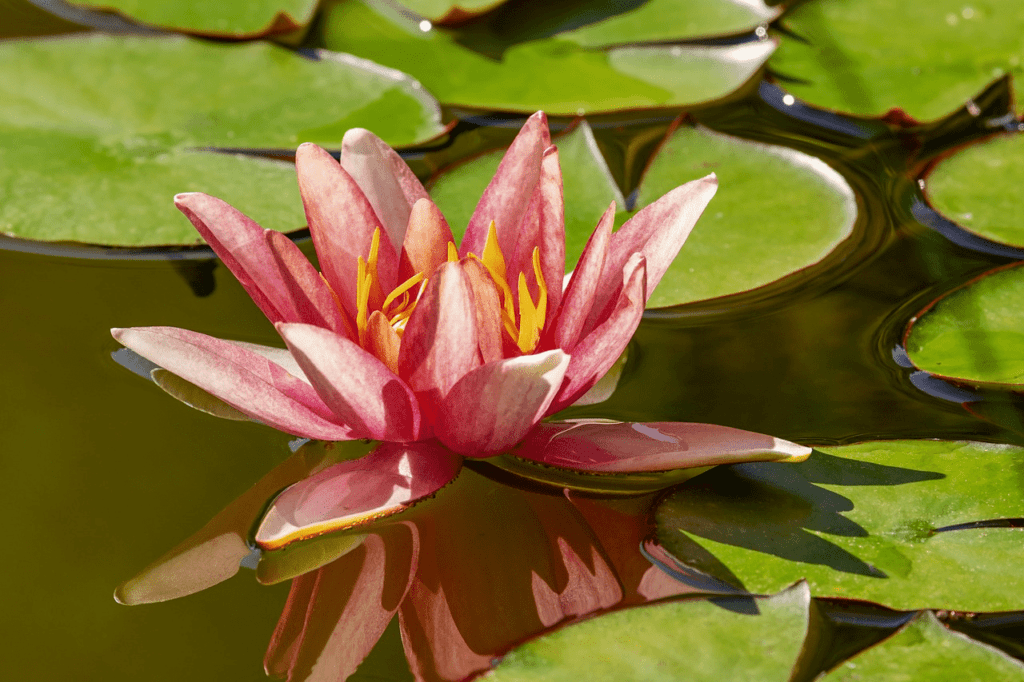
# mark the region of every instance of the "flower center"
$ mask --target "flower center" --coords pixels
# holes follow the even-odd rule
[[[495,222],[491,221],[482,257],[470,253],[465,257],[475,259],[482,263],[498,289],[503,329],[524,354],[536,349],[546,316],[547,288],[541,269],[539,247],[534,248],[532,254],[532,266],[538,290],[536,302],[531,295],[525,273],[520,272],[517,284],[518,302],[518,320],[516,312],[516,301],[507,280],[505,259],[497,240]],[[385,297],[380,287],[377,268],[381,230],[380,226],[374,230],[368,258],[358,257],[356,302],[357,306],[356,324],[361,345],[368,348],[370,321],[375,312],[370,310],[372,301],[384,301],[375,309],[380,311],[399,340],[428,280],[424,272],[418,273],[398,285]],[[448,262],[457,262],[459,258],[455,243],[448,242]]]

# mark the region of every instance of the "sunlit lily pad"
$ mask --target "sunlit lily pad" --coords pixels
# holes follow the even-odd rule
[[[198,2],[194,0],[161,0],[157,3],[150,0],[67,0],[73,6],[84,9],[114,12],[139,23],[193,34],[239,38],[250,38],[287,32],[309,24],[318,5],[318,0],[220,0],[216,2]]]
[[[700,127],[682,126],[671,136],[651,163],[638,193],[637,209],[655,201],[671,189],[713,171],[719,176],[719,190],[648,303],[654,307],[674,305],[736,293],[759,287],[820,261],[851,233],[857,215],[853,191],[838,173],[819,160],[796,151],[725,136]],[[554,142],[559,148],[565,188],[567,269],[574,266],[600,215],[614,199],[620,211],[616,223],[620,224],[631,215],[623,211],[625,202],[585,123]],[[456,232],[461,233],[503,154],[496,151],[450,169],[438,178],[430,192]]]
[[[398,4],[427,19],[439,23],[457,23],[492,10],[503,4],[507,0],[398,0]]]
[[[1020,74],[1024,50],[1024,8],[1018,0],[990,0],[975,3],[962,0],[935,0],[931,2],[891,2],[887,0],[814,0],[802,4],[783,19],[784,26],[797,35],[784,37],[769,67],[794,81],[785,81],[786,90],[813,104],[854,114],[877,116],[897,106],[920,120],[932,120],[956,109],[996,77],[1008,72]]]
[[[593,50],[584,44],[603,43],[620,33],[623,43],[631,43],[642,34],[628,15],[615,16],[612,28],[602,29],[598,23],[581,32],[547,33],[520,40],[491,35],[481,36],[431,28],[385,3],[368,0],[350,0],[329,8],[324,21],[324,41],[328,48],[357,55],[413,75],[444,104],[522,112],[542,109],[553,115],[649,107],[687,105],[716,100],[734,91],[756,74],[775,47],[772,40],[756,40],[735,45],[701,46],[638,45]],[[693,35],[675,35],[673,39],[691,39]],[[750,21],[751,29],[759,21]]]
[[[1024,221],[1019,220],[1024,204],[1019,190],[1024,183],[1024,135],[1014,134],[1001,136],[967,148],[942,161],[927,178],[926,191],[933,206],[947,217],[966,229],[992,240],[1024,248]]]
[[[807,586],[802,583],[773,597],[716,604],[703,600],[675,601],[615,612],[572,625],[522,645],[506,656],[486,678],[498,682],[547,682],[584,680],[686,680],[694,682],[728,680],[788,680],[807,631],[809,596]]]
[[[772,592],[798,579],[806,578],[815,596],[839,596],[876,601],[901,610],[928,607],[975,611],[1024,609],[1024,578],[1018,568],[1022,535],[1019,529],[994,527],[939,531],[950,526],[978,521],[1019,517],[1024,509],[1024,485],[1017,473],[1024,462],[1024,449],[1010,446],[932,441],[893,441],[819,449],[803,464],[747,464],[713,470],[688,482],[663,501],[656,512],[659,542],[679,560],[681,573],[698,572],[754,593]]]
[[[975,384],[1024,390],[1024,268],[1017,266],[1007,269],[998,269],[942,297],[919,316],[909,329],[906,345],[908,355],[917,367],[938,375]]]
[[[173,209],[171,199],[178,192],[202,191],[224,198],[266,226],[290,232],[305,225],[291,164],[212,152],[209,148],[293,148],[305,140],[337,148],[345,129],[358,126],[372,129],[394,146],[430,138],[440,131],[438,106],[414,82],[358,60],[330,55],[317,62],[263,42],[231,47],[182,38],[133,38],[92,35],[74,38],[0,43],[0,186],[6,188],[0,208],[0,232],[19,237],[131,246],[194,243],[198,238],[190,223]]]
[[[910,680],[926,680],[938,682],[987,682],[993,680],[1008,682],[1024,680],[1024,665],[995,648],[949,630],[940,623],[931,612],[925,611],[891,637],[842,664],[821,678],[822,682],[853,682],[863,680],[878,682],[902,682]]]

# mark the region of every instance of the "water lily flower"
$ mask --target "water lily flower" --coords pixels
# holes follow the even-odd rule
[[[543,113],[530,117],[510,147],[478,204],[458,247],[449,226],[418,180],[397,154],[367,130],[351,130],[344,136],[340,163],[316,145],[303,144],[296,153],[297,178],[321,271],[283,234],[264,229],[222,200],[192,192],[174,200],[274,325],[286,349],[224,340],[171,327],[114,329],[115,339],[156,365],[154,380],[175,397],[218,416],[258,421],[281,431],[322,442],[375,440],[358,458],[321,457],[280,470],[290,484],[261,515],[272,484],[265,484],[116,593],[127,604],[160,600],[199,590],[234,574],[254,543],[261,551],[256,575],[266,583],[299,576],[268,659],[268,668],[294,679],[342,679],[352,673],[398,610],[407,639],[425,633],[428,647],[408,651],[419,679],[465,677],[492,654],[497,641],[464,642],[468,648],[442,671],[445,633],[459,626],[450,586],[441,592],[424,556],[436,556],[439,534],[403,516],[420,501],[444,495],[469,461],[493,462],[512,476],[578,490],[637,485],[656,490],[716,464],[756,460],[800,460],[811,450],[771,437],[713,425],[665,423],[540,422],[585,396],[618,361],[639,322],[647,300],[716,190],[713,174],[674,189],[613,232],[614,202],[600,219],[574,270],[566,277],[562,175]],[[558,590],[535,585],[542,626],[621,602],[621,585],[603,597],[579,601],[588,589]],[[336,617],[327,630],[312,638],[329,650],[313,663],[299,655],[317,608]],[[593,561],[576,553],[561,555],[562,574]]]

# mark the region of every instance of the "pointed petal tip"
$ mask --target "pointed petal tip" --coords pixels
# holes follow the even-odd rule
[[[813,452],[812,448],[781,439],[773,437],[773,443],[771,451],[786,456],[780,461],[799,462],[806,460]]]
[[[354,145],[367,141],[377,141],[381,139],[371,131],[364,128],[350,128],[343,134],[342,143],[343,146]]]
[[[116,340],[120,341],[123,335],[127,328],[111,328],[110,330],[112,337]]]
[[[708,184],[716,185],[716,187],[718,183],[718,179],[716,173],[713,172],[701,179]]]

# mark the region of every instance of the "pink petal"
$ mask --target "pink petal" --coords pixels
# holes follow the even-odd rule
[[[443,402],[435,430],[437,437],[448,447],[467,456],[482,457],[497,454],[519,442],[544,415],[561,384],[571,358],[559,349],[551,351],[491,362],[474,369],[455,384]]]
[[[394,514],[435,493],[454,479],[461,469],[461,458],[433,443],[422,441],[408,444],[382,443],[374,451],[360,459],[341,462],[290,487],[274,501],[261,523],[255,537],[257,543],[266,550],[279,549],[297,540],[358,526],[383,516]]]
[[[403,441],[415,440],[418,436],[420,417],[417,401],[410,388],[381,361],[349,339],[325,329],[303,324],[282,324],[276,327],[316,391],[341,423],[348,425],[360,437],[380,440]]]
[[[282,298],[281,293],[294,287],[294,283],[284,281],[288,274],[276,267],[274,258],[265,241],[263,228],[239,211],[222,200],[200,193],[185,193],[175,196],[175,205],[193,224],[201,235],[236,278],[257,305],[272,322],[278,322],[297,314],[287,297]],[[295,318],[286,321],[300,321]]]
[[[604,376],[615,363],[628,344],[642,317],[645,300],[645,263],[642,255],[634,254],[623,270],[623,285],[616,300],[601,325],[592,331],[573,348],[571,361],[566,374],[567,379],[548,413],[552,413],[574,403]]]
[[[527,214],[519,231],[519,236],[509,271],[509,282],[516,282],[520,272],[524,273],[532,293],[536,295],[538,288],[532,260],[534,247],[539,247],[541,272],[547,289],[547,307],[544,329],[548,329],[555,318],[561,300],[562,290],[561,284],[565,269],[565,217],[562,179],[557,149],[553,146],[544,151],[538,181]]]
[[[503,332],[499,294],[496,284],[482,263],[474,259],[468,259],[460,264],[468,280],[473,295],[479,351],[484,363],[501,359],[503,355]]]
[[[252,418],[284,432],[315,439],[330,440],[347,440],[353,437],[349,428],[333,421],[330,411],[309,384],[249,348],[194,332],[170,327],[144,327],[111,330],[115,339],[140,355],[222,400]]]
[[[451,231],[441,212],[430,199],[420,199],[412,206],[402,248],[399,274],[398,278],[401,283],[418,273],[423,273],[427,277],[431,277],[436,268],[447,261],[448,245],[455,242]]]
[[[358,184],[375,212],[382,222],[396,253],[400,250],[403,243],[411,208],[418,200],[429,198],[427,193],[415,175],[397,153],[381,139],[368,130],[355,128],[347,131],[343,137],[340,164]]]
[[[717,178],[712,174],[701,179],[692,181],[669,192],[652,204],[644,208],[623,225],[611,238],[607,258],[588,321],[584,328],[584,334],[600,324],[605,307],[618,288],[619,274],[633,253],[642,253],[647,260],[647,289],[645,303],[678,253],[701,214],[717,190]]]
[[[528,208],[539,177],[542,154],[551,144],[546,117],[543,112],[537,112],[529,118],[507,151],[493,178],[484,192],[470,220],[459,253],[464,256],[470,253],[482,255],[491,220],[495,222],[499,245],[505,254],[513,255],[518,231]]]
[[[352,326],[327,283],[292,241],[282,233],[268,230],[264,232],[264,237],[280,276],[280,285],[273,292],[272,297],[283,314],[282,318],[273,322],[297,322],[311,324],[328,329],[351,338],[356,338]]]
[[[445,263],[438,268],[427,284],[405,328],[399,356],[399,374],[418,395],[422,394],[427,400],[425,407],[439,403],[457,381],[468,372],[481,364],[472,289],[468,277],[460,263]]]
[[[708,424],[673,422],[634,423],[581,422],[546,423],[538,425],[515,451],[516,456],[554,466],[582,471],[612,473],[647,472],[732,464],[754,461],[801,461],[810,455],[812,449],[773,437],[729,427]]]
[[[583,251],[577,266],[570,278],[563,297],[561,307],[554,325],[552,339],[553,345],[569,352],[575,347],[584,324],[589,315],[604,266],[613,225],[616,206],[614,200],[601,218]]]
[[[407,593],[410,580],[415,573],[419,550],[419,539],[414,527],[402,523],[369,536],[360,547],[317,571],[313,581],[303,577],[296,579],[288,603],[272,639],[264,663],[269,674],[287,674],[288,681],[329,682],[343,680],[353,673],[376,643]]]
[[[358,184],[326,151],[311,143],[303,143],[296,152],[296,167],[299,185],[311,234],[323,273],[352,320],[356,318],[357,257],[368,258],[374,229],[383,226]],[[390,291],[396,283],[397,269],[397,255],[390,239],[381,238],[379,247],[378,270],[382,290]],[[382,301],[371,301],[371,307],[379,306]]]

